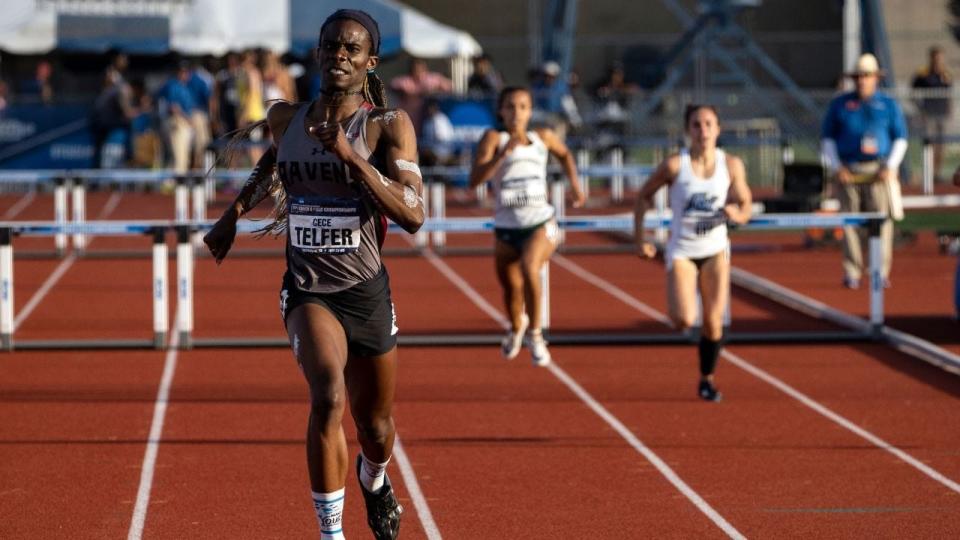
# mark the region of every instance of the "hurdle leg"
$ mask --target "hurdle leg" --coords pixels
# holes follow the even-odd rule
[[[436,181],[430,184],[430,205],[432,218],[439,222],[445,218],[445,184],[440,181]],[[445,231],[437,230],[432,233],[432,245],[436,248],[443,248],[445,245]]]
[[[879,219],[870,221],[869,251],[870,275],[870,319],[873,336],[877,338],[881,337],[884,323],[884,284],[881,270],[882,262],[882,253],[880,229],[884,220]]]
[[[194,264],[193,249],[190,243],[190,227],[181,225],[176,227],[177,235],[177,266],[178,288],[177,320],[179,343],[179,349],[192,349],[193,309],[193,268]]]
[[[67,179],[62,177],[57,177],[54,181],[54,219],[59,228],[67,224],[67,217],[68,213],[67,202]],[[57,254],[61,256],[65,253],[67,242],[67,237],[65,233],[60,232],[55,235],[55,247]]]
[[[619,147],[614,147],[611,151],[610,164],[614,171],[611,181],[611,197],[614,202],[618,202],[622,201],[624,193],[624,179],[622,171],[624,158],[623,155],[623,149]]]
[[[429,236],[428,227],[422,226],[415,234],[415,244],[417,248],[426,248],[429,242]],[[431,189],[430,184],[425,183],[422,195],[425,217],[425,225],[430,222],[429,213],[431,199],[430,194]]]
[[[936,171],[934,171],[934,147],[928,139],[924,138],[922,149],[922,186],[924,195],[932,195],[934,192],[934,183]]]
[[[555,209],[555,214],[558,228],[557,237],[557,249],[561,247],[565,239],[565,230],[562,223],[565,217],[565,187],[563,181],[556,181],[551,186],[551,201]]]
[[[4,227],[0,232],[0,350],[9,351],[13,349],[14,314],[13,261],[12,238],[12,230]]]
[[[655,205],[658,217],[660,218],[664,217],[667,205],[667,190],[665,187],[658,190],[655,195],[654,198]],[[667,227],[662,222],[655,228],[655,240],[658,245],[664,245],[667,240]]]
[[[84,179],[80,178],[75,178],[72,185],[71,192],[72,214],[73,222],[78,225],[85,222],[85,204],[86,196]],[[79,253],[83,252],[87,242],[86,235],[77,231],[72,237],[73,248]]]
[[[540,300],[541,308],[541,327],[544,331],[548,331],[550,327],[550,264],[548,259],[543,265],[540,271],[541,296]]]
[[[214,167],[216,162],[216,153],[211,150],[206,150],[204,153],[204,169],[205,173],[204,180],[204,187],[206,200],[209,204],[215,201],[216,193],[216,181],[212,173]]]
[[[153,309],[154,331],[154,348],[159,349],[164,349],[169,329],[168,272],[167,264],[168,260],[168,249],[166,243],[165,228],[157,227],[153,233]]]
[[[193,219],[198,222],[206,221],[206,210],[207,202],[205,192],[204,181],[202,177],[196,176],[191,179],[191,199]],[[202,233],[197,229],[192,235],[192,243],[194,247],[198,247],[202,246]]]
[[[184,176],[177,176],[174,195],[175,201],[175,221],[180,222],[185,222],[189,220],[189,194],[187,184],[187,178]]]
[[[585,199],[589,199],[590,178],[585,171],[590,167],[590,154],[589,150],[585,148],[577,149],[576,159],[578,168],[581,173],[580,180],[583,194]]]

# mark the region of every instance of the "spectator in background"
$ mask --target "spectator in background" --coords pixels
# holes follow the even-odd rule
[[[263,90],[266,109],[269,108],[271,102],[281,100],[293,103],[297,101],[297,92],[293,77],[291,76],[286,67],[281,61],[279,55],[271,50],[264,53],[261,69],[263,81]]]
[[[133,151],[130,161],[131,166],[143,168],[158,168],[162,166],[162,150],[163,146],[158,133],[153,99],[149,92],[139,92],[136,114],[131,123],[131,132]]]
[[[211,115],[214,122],[214,132],[218,137],[237,129],[240,104],[238,82],[242,72],[240,65],[240,57],[237,53],[231,52],[226,55],[226,64],[217,74],[215,80],[215,92],[214,107],[215,111],[211,110]]]
[[[823,159],[838,185],[842,212],[879,212],[900,219],[895,203],[900,194],[898,171],[907,149],[907,130],[903,113],[894,99],[877,90],[881,72],[876,58],[870,53],[860,56],[853,74],[856,91],[837,96],[831,102],[822,126],[822,149]],[[863,269],[863,247],[866,242],[866,229],[855,227],[844,227],[843,285],[851,289],[858,289]],[[881,273],[884,287],[889,287],[889,275],[892,261],[893,223],[888,218],[881,227],[882,265]]]
[[[447,116],[441,109],[438,100],[429,97],[424,103],[424,117],[420,140],[420,163],[425,166],[446,165],[451,164],[454,153],[455,132],[452,124]]]
[[[563,141],[569,128],[578,128],[583,124],[575,101],[570,93],[568,81],[561,76],[561,67],[556,61],[547,61],[535,74],[535,78],[531,85],[534,98],[534,109],[531,124],[551,127]]]
[[[951,114],[951,99],[948,93],[952,85],[952,77],[947,70],[943,50],[938,46],[934,46],[929,49],[929,58],[928,65],[916,73],[912,84],[913,88],[935,95],[921,95],[918,101],[918,105],[922,113],[924,126],[924,137],[938,139],[945,134],[945,126]],[[943,161],[943,144],[937,140],[933,142],[933,164],[935,181],[940,181],[940,173]]]
[[[211,139],[210,120],[211,103],[213,99],[213,90],[214,84],[213,77],[201,62],[195,62],[192,66],[186,84],[194,103],[194,108],[189,118],[193,132],[192,143],[192,165],[196,168],[203,167],[204,160],[203,156]]]
[[[8,105],[7,97],[8,91],[8,86],[4,81],[0,80],[0,118],[2,118]]]
[[[468,80],[468,93],[481,97],[495,97],[499,92],[503,86],[502,79],[493,67],[491,58],[486,53],[473,57],[473,72]]]
[[[190,78],[190,69],[188,64],[181,62],[178,66],[174,75],[169,78],[157,94],[159,117],[162,133],[165,140],[165,146],[169,153],[168,160],[176,173],[184,173],[190,168],[191,152],[191,145],[193,134],[191,118],[197,106],[187,84]]]
[[[397,94],[399,107],[408,113],[418,134],[422,128],[424,98],[432,95],[450,93],[452,89],[452,81],[439,73],[430,71],[425,60],[418,58],[411,58],[408,74],[394,78],[390,85],[391,90]]]
[[[243,54],[237,83],[239,101],[238,118],[238,128],[245,128],[261,121],[266,117],[266,110],[264,106],[263,84],[262,75],[257,63],[257,55],[255,51],[249,50]],[[262,155],[262,150],[257,144],[249,145],[249,156],[252,163],[256,163]],[[254,143],[260,143],[264,137],[263,129],[258,127],[250,133],[250,140]]]
[[[619,135],[625,134],[629,118],[629,112],[632,101],[639,91],[639,86],[626,81],[624,66],[616,61],[609,69],[605,79],[597,85],[594,94],[597,103],[597,121],[600,128],[611,131]]]
[[[130,123],[136,115],[132,102],[132,91],[130,86],[123,77],[123,72],[113,62],[105,71],[103,81],[103,88],[94,103],[89,120],[94,149],[92,167],[100,169],[103,165],[103,150],[109,136],[114,130],[123,130],[125,139],[123,160],[129,159],[132,153],[132,143],[130,133]]]
[[[40,60],[36,67],[34,77],[23,82],[20,87],[20,95],[27,98],[31,101],[35,100],[47,105],[52,103],[54,95],[52,81],[51,82],[53,71],[50,62],[46,60]]]

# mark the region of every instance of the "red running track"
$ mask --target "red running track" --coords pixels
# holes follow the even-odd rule
[[[726,400],[714,406],[695,399],[696,361],[692,347],[552,347],[557,369],[532,368],[525,352],[515,362],[503,362],[496,348],[402,348],[396,417],[402,444],[439,534],[448,538],[667,538],[728,536],[636,449],[637,438],[733,529],[746,537],[914,538],[955,537],[960,533],[960,504],[949,482],[960,480],[960,415],[956,415],[960,385],[955,377],[880,345],[732,346],[717,375]],[[159,352],[18,352],[0,357],[0,538],[121,538],[130,529],[163,368],[173,371],[143,530],[143,538],[316,538],[303,459],[306,390],[289,352],[283,349]],[[23,337],[106,334],[130,337],[149,330],[148,266],[136,261],[76,260],[22,323]],[[569,256],[552,263],[554,324],[559,328],[656,328],[660,324],[570,271],[580,267],[662,313],[664,306],[661,267],[625,255]],[[197,335],[282,335],[275,300],[283,261],[237,258],[218,268],[205,258],[197,268]],[[388,259],[402,329],[493,330],[498,324],[424,258]],[[735,293],[734,318],[759,327],[816,327],[821,324],[749,295]],[[444,262],[488,303],[499,309],[499,294],[488,257],[447,257]],[[16,261],[18,313],[60,261]],[[428,537],[397,458],[389,471],[406,509],[403,538]],[[811,408],[822,406],[944,476],[945,484]],[[345,529],[350,538],[367,536],[360,495],[351,478],[348,482]],[[758,368],[806,397],[807,405],[739,366]],[[766,277],[788,284],[802,281],[769,265]]]

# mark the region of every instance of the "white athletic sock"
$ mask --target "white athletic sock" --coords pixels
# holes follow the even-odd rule
[[[321,533],[320,540],[345,540],[341,524],[344,502],[345,488],[329,493],[322,493],[312,492],[313,501]]]
[[[384,463],[377,463],[370,460],[361,452],[362,461],[360,479],[361,483],[366,490],[371,493],[377,493],[384,484],[385,472],[390,459],[389,456]]]

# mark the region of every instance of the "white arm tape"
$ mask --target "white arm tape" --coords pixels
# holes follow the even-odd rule
[[[394,162],[401,171],[406,171],[411,172],[417,175],[422,181],[422,176],[421,171],[417,163],[412,162],[406,160],[398,159]]]

